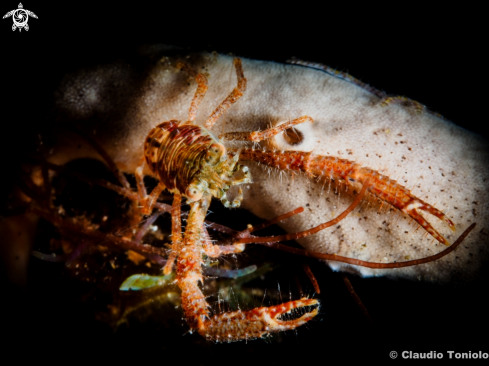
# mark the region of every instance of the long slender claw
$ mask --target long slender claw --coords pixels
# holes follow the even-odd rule
[[[372,169],[360,165],[352,161],[335,157],[318,155],[301,151],[263,151],[259,149],[241,149],[240,154],[240,160],[251,160],[286,171],[291,170],[300,171],[319,181],[329,179],[343,181],[352,186],[365,183],[366,179],[370,179],[369,192],[379,199],[406,213],[420,225],[434,238],[442,244],[450,245],[448,241],[439,233],[430,224],[417,210],[427,212],[446,222],[452,231],[455,231],[455,225],[444,213],[428,203],[415,196],[404,186]]]
[[[256,308],[245,312],[238,311],[216,315],[209,320],[205,322],[205,327],[199,330],[199,333],[208,339],[220,342],[230,342],[239,340],[259,338],[270,333],[294,329],[306,323],[317,315],[319,302],[314,299],[302,299],[282,304],[276,306]],[[315,308],[307,312],[298,318],[289,320],[283,320],[279,318],[289,315],[292,316],[294,311],[298,309],[311,306],[316,306]]]

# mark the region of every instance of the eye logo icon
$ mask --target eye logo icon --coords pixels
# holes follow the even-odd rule
[[[28,22],[29,16],[30,16],[37,19],[38,17],[32,12],[23,8],[23,4],[19,3],[18,8],[11,11],[4,15],[3,18],[4,19],[8,17],[12,16],[13,20],[13,24],[12,29],[14,32],[18,27],[19,31],[21,31],[23,27],[27,32],[29,29]]]

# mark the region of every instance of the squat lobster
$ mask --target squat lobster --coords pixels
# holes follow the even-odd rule
[[[420,209],[431,213],[446,222],[452,229],[455,225],[440,211],[409,193],[406,188],[373,170],[346,160],[297,151],[278,152],[247,149],[227,151],[221,140],[209,131],[226,110],[242,96],[246,89],[246,83],[240,59],[235,58],[234,63],[238,81],[237,86],[209,117],[202,128],[194,124],[198,108],[207,90],[207,80],[204,75],[196,72],[184,63],[177,66],[197,79],[198,87],[190,106],[188,121],[171,120],[160,124],[150,131],[144,143],[144,159],[142,165],[136,169],[136,180],[141,203],[141,215],[150,214],[162,190],[166,189],[174,195],[172,207],[172,243],[170,255],[163,272],[169,275],[176,259],[176,281],[182,292],[182,308],[190,328],[197,331],[209,340],[218,341],[234,341],[259,337],[283,330],[294,329],[310,320],[318,314],[318,300],[304,298],[275,306],[211,315],[207,301],[199,286],[203,281],[203,254],[213,258],[243,251],[246,243],[291,240],[310,235],[340,221],[358,205],[368,190],[372,194],[408,214],[436,239],[442,243],[450,245],[416,210]],[[239,159],[258,161],[280,169],[297,170],[307,173],[311,178],[341,180],[361,190],[353,203],[336,219],[304,232],[275,237],[238,239],[233,246],[221,247],[212,245],[203,224],[212,198],[219,198],[226,207],[239,207],[243,197],[241,189],[232,203],[227,198],[226,193],[230,187],[253,182],[248,168],[237,163]],[[257,142],[273,137],[294,125],[308,121],[313,122],[312,118],[304,116],[260,132],[231,132],[220,136],[225,139]],[[148,196],[143,181],[143,169],[145,162],[160,182]],[[182,195],[191,206],[184,237],[181,234],[181,205]],[[420,259],[408,262],[391,264],[381,264],[358,261],[353,263],[360,265],[375,265],[379,268],[388,268],[419,264]],[[315,307],[298,318],[291,320],[280,320],[281,316],[304,307]],[[352,263],[354,259],[324,255],[318,257]],[[473,227],[472,224],[449,250],[458,245]],[[299,250],[300,254],[317,256],[313,253]],[[422,260],[426,262],[437,259],[433,256]],[[449,254],[447,250],[437,256]],[[241,171],[241,177],[235,177]]]
[[[237,198],[230,202],[226,199],[226,193],[231,186],[251,183],[251,176],[247,167],[238,164],[239,154],[229,157],[222,143],[209,130],[224,112],[241,97],[246,88],[246,84],[240,59],[234,59],[238,81],[238,85],[210,116],[202,128],[193,124],[198,107],[204,96],[207,89],[207,81],[204,75],[198,74],[187,65],[179,64],[180,67],[196,78],[198,86],[189,111],[189,120],[185,122],[173,120],[161,123],[150,132],[145,142],[144,149],[145,160],[152,172],[159,177],[160,182],[148,197],[143,182],[143,165],[136,169],[136,175],[138,190],[142,200],[141,214],[149,214],[160,193],[166,188],[174,195],[172,207],[172,234],[173,242],[169,259],[164,269],[165,274],[170,273],[175,259],[177,259],[177,283],[182,292],[182,306],[189,326],[210,340],[221,341],[232,341],[255,338],[277,331],[293,329],[305,323],[318,314],[318,307],[296,319],[285,321],[278,319],[283,315],[299,308],[318,305],[317,299],[303,299],[268,308],[264,307],[245,312],[239,311],[210,316],[209,306],[198,284],[203,282],[202,267],[203,263],[202,254],[215,258],[225,254],[237,253],[244,250],[244,244],[237,244],[225,250],[211,244],[207,237],[203,224],[212,197],[219,198],[226,207],[238,207],[243,197],[240,189]],[[181,237],[181,216],[180,207],[183,195],[191,206],[184,237]],[[255,141],[269,137],[271,135],[266,131],[252,135]],[[301,121],[292,121],[274,132],[277,133],[295,123],[300,123]],[[243,178],[234,178],[234,174],[239,171],[243,172]]]

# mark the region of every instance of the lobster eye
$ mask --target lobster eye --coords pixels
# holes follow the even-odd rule
[[[192,201],[197,201],[201,199],[203,194],[202,190],[195,184],[190,184],[187,189],[185,195]]]

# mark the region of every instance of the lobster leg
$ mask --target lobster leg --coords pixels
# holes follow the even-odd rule
[[[205,252],[208,257],[213,258],[219,258],[220,256],[238,253],[244,252],[245,248],[245,244],[225,245],[213,245],[206,228],[204,228],[204,237],[205,239],[203,243],[203,247]]]
[[[294,329],[310,320],[318,314],[317,299],[302,299],[267,308],[262,307],[247,311],[238,310],[234,312],[217,314],[213,316],[210,315],[209,306],[199,286],[199,282],[203,284],[202,264],[203,266],[202,254],[205,237],[203,224],[211,199],[211,195],[205,195],[200,201],[192,202],[183,243],[178,249],[177,274],[177,283],[182,292],[182,307],[190,328],[197,331],[209,340],[230,342],[245,339],[250,339],[263,336],[273,332]],[[310,311],[306,311],[301,317],[291,320],[281,320],[280,317],[296,311],[300,308],[316,306]]]
[[[273,137],[278,134],[295,125],[300,124],[305,122],[309,122],[313,123],[313,119],[308,116],[302,116],[302,117],[289,121],[277,126],[262,131],[244,132],[232,132],[223,134],[219,136],[220,139],[240,141],[249,141],[258,142]]]
[[[192,123],[195,119],[198,108],[206,93],[208,88],[207,82],[207,78],[202,74],[197,72],[187,65],[183,63],[180,63],[176,66],[186,71],[190,75],[196,79],[198,86],[190,106],[189,111],[189,117],[188,121]]]
[[[234,63],[236,71],[237,79],[238,80],[237,85],[224,101],[219,105],[209,117],[203,126],[208,129],[211,129],[215,122],[225,113],[227,109],[241,97],[246,90],[247,82],[243,72],[241,61],[239,58],[234,58]]]
[[[144,177],[143,175],[144,159],[143,162],[137,169],[136,167],[135,175],[138,191],[140,197],[141,205],[141,215],[149,215],[157,201],[158,198],[163,190],[166,188],[165,185],[160,182],[153,190],[149,195],[147,194],[143,179]]]
[[[301,207],[294,210],[257,225],[253,226],[249,223],[247,229],[234,233],[233,244],[229,245],[213,245],[208,234],[207,229],[204,230],[205,239],[204,248],[206,255],[212,258],[217,258],[223,255],[233,254],[242,252],[247,247],[243,244],[235,241],[245,238],[252,238],[251,233],[255,231],[263,229],[278,222],[285,220],[304,211],[305,210]],[[340,218],[337,218],[337,222],[346,216],[360,201],[363,196],[363,194],[352,207],[344,212]],[[315,231],[316,228],[310,229]],[[273,239],[275,237],[268,237]]]
[[[199,286],[199,282],[203,285],[203,280],[202,267],[203,263],[202,256],[203,228],[202,224],[210,203],[211,197],[207,195],[200,200],[190,204],[190,212],[188,217],[186,229],[182,245],[177,248],[177,283],[182,292],[181,297],[184,314],[191,329],[199,330],[203,328],[206,320],[209,316],[209,306]]]
[[[172,272],[173,266],[178,254],[179,248],[181,244],[182,240],[181,230],[181,201],[182,195],[175,193],[172,205],[172,209],[171,213],[172,219],[172,242],[171,251],[166,264],[163,271],[164,275],[168,275]]]
[[[442,244],[450,245],[448,241],[432,227],[430,223],[417,211],[421,210],[427,212],[446,222],[451,229],[455,231],[455,225],[445,214],[433,206],[411,194],[409,190],[395,181],[370,168],[366,168],[348,160],[335,157],[316,155],[310,152],[294,151],[265,151],[258,149],[247,149],[240,150],[240,159],[256,161],[269,166],[284,170],[293,170],[306,173],[309,177],[318,181],[329,179],[345,182],[353,188],[357,188],[369,179],[368,191],[381,200],[406,213],[425,229],[429,234]]]

